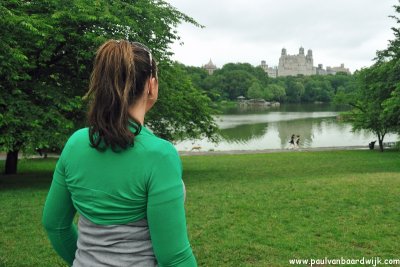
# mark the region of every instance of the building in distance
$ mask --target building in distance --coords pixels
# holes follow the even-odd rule
[[[351,74],[350,70],[342,64],[337,67],[332,67],[328,66],[325,70],[322,64],[318,64],[317,68],[314,65],[313,53],[311,49],[308,50],[306,55],[303,47],[300,47],[299,54],[295,55],[288,55],[285,48],[282,49],[280,58],[279,59],[279,66],[271,67],[267,65],[265,60],[262,60],[260,66],[268,76],[272,78],[290,76],[305,75],[303,76],[316,75],[327,75],[331,74],[334,75],[339,72]],[[210,58],[208,63],[202,66],[211,76],[217,68]]]
[[[306,55],[305,55],[303,46],[299,48],[299,54],[295,55],[288,55],[285,48],[282,49],[278,67],[273,68],[269,67],[263,59],[261,62],[261,68],[267,73],[269,77],[274,78],[278,77],[291,76],[303,75],[307,76],[312,75],[322,75],[335,74],[341,72],[352,74],[347,67],[346,69],[343,63],[340,67],[328,67],[324,69],[322,64],[318,64],[318,68],[314,66],[313,53],[311,49],[308,50]]]
[[[304,54],[304,48],[300,47],[298,55],[288,55],[285,48],[282,49],[281,55],[279,59],[278,72],[278,77],[285,76],[291,76],[304,75],[306,76],[311,75],[315,75],[316,71],[313,65],[313,59],[312,50],[308,50],[307,55]]]
[[[216,65],[212,62],[211,58],[210,58],[209,62],[202,67],[205,69],[206,69],[209,75],[212,75],[215,70],[217,69]]]
[[[262,60],[261,63],[261,68],[267,73],[269,77],[276,78],[278,75],[278,68],[276,67],[270,67],[267,65],[265,60]]]
[[[340,67],[330,67],[328,66],[326,70],[327,70],[327,74],[335,74],[339,72],[343,72],[346,73],[351,74],[350,70],[347,67],[346,69],[343,63],[342,63]]]

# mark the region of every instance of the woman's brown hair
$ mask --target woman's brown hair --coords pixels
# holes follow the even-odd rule
[[[149,49],[140,43],[133,43],[123,40],[109,40],[102,45],[98,50],[95,59],[89,86],[89,90],[86,96],[90,98],[90,102],[88,115],[89,131],[89,137],[91,146],[99,150],[103,150],[109,147],[114,151],[119,151],[134,145],[134,138],[140,131],[142,125],[133,118],[129,117],[128,109],[136,100],[142,96],[146,81],[157,73],[156,64]],[[129,129],[130,121],[136,122],[130,124],[136,128],[135,134]]]

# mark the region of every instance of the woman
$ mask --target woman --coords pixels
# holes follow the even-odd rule
[[[157,137],[143,125],[145,115],[152,107],[158,98],[158,84],[156,63],[149,49],[140,43],[110,40],[101,46],[97,52],[91,77],[88,95],[91,101],[88,117],[89,127],[77,131],[69,138],[57,163],[51,187],[43,210],[43,225],[56,252],[67,262],[75,267],[103,266],[197,266],[187,235],[184,206],[184,191],[182,179],[182,168],[179,156],[171,143]],[[79,214],[78,231],[72,221],[77,211]]]

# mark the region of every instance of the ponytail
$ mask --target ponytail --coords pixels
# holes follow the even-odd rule
[[[93,69],[90,80],[89,90],[85,97],[90,97],[90,103],[88,115],[89,131],[89,137],[91,146],[99,150],[104,150],[109,147],[114,151],[120,151],[128,148],[134,145],[134,138],[140,131],[141,125],[136,120],[136,131],[134,134],[129,128],[129,123],[135,120],[129,117],[128,108],[143,94],[145,82],[151,75],[152,70],[149,61],[149,53],[125,40],[116,41],[114,40],[109,40],[98,49],[95,59]]]

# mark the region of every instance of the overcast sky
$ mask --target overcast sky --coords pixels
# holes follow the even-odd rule
[[[205,0],[196,1],[188,0],[166,0],[180,11],[192,17],[206,28],[201,29],[189,24],[179,26],[178,31],[184,45],[175,44],[171,47],[175,54],[174,59],[187,65],[202,66],[211,58],[218,68],[229,62],[247,62],[253,65],[259,65],[261,60],[265,60],[269,66],[277,66],[283,46],[290,55],[297,54],[301,45],[306,51],[312,48],[315,66],[321,63],[325,66],[339,66],[342,62],[353,72],[361,67],[370,66],[377,50],[386,48],[389,39],[393,39],[393,34],[390,28],[396,25],[395,21],[387,16],[396,14],[392,5],[398,4],[397,0],[337,0],[333,1],[313,0]]]

